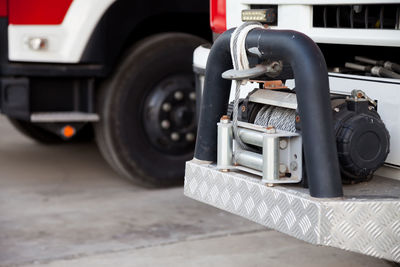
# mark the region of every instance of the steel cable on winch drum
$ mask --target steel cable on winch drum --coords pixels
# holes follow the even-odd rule
[[[257,114],[255,119],[254,124],[266,127],[272,126],[278,130],[281,130],[291,132],[296,132],[295,120],[296,118],[296,112],[295,110],[279,107],[266,105],[260,109],[260,110]]]
[[[253,22],[247,22],[236,28],[231,37],[230,46],[232,60],[233,66],[235,70],[240,70],[249,69],[249,64],[246,52],[245,45],[245,40],[247,35],[252,29],[259,28],[263,28],[263,25],[261,23]],[[240,88],[242,84],[248,82],[245,80],[240,81],[236,81],[235,95],[233,109],[233,116],[232,120],[233,128],[233,134],[237,143],[239,148],[242,149],[252,150],[252,148],[248,147],[240,138],[238,135],[238,113],[240,92]],[[235,158],[237,153],[235,149],[234,156]]]

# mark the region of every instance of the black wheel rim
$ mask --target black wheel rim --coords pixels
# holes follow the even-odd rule
[[[142,118],[146,135],[152,146],[156,149],[166,154],[178,156],[193,153],[195,143],[196,127],[196,123],[195,100],[196,96],[195,92],[194,79],[193,75],[178,74],[180,75],[168,76],[155,85],[145,100]]]

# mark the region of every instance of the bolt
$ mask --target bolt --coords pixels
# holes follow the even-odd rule
[[[170,111],[172,107],[170,103],[167,102],[162,105],[162,110],[166,112],[169,112]]]
[[[178,141],[180,138],[179,134],[176,132],[171,133],[171,136],[170,136],[173,141]]]
[[[285,165],[286,164],[280,163],[279,167],[279,171],[281,174],[285,174],[287,171],[287,166]]]
[[[296,161],[292,161],[290,164],[290,168],[292,171],[296,171],[298,167],[297,162]]]
[[[182,92],[180,91],[176,91],[174,94],[174,98],[177,100],[182,100],[184,96]]]
[[[271,134],[275,134],[276,133],[276,129],[272,126],[268,126],[266,129],[266,133]]]
[[[287,148],[288,144],[287,140],[285,139],[280,139],[279,144],[280,149],[283,150]]]
[[[221,123],[229,123],[230,118],[228,117],[230,116],[224,115],[223,115],[220,120]]]
[[[336,107],[335,106],[334,111],[338,113],[340,110],[340,109]]]
[[[187,133],[186,136],[186,140],[190,142],[194,141],[195,137],[196,136],[192,133]]]
[[[196,100],[196,93],[195,92],[191,92],[189,96],[190,99],[192,100]]]
[[[168,129],[170,126],[170,122],[167,120],[163,120],[161,123],[161,127],[164,129]]]

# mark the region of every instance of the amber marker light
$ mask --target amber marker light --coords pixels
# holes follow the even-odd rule
[[[64,138],[68,138],[68,139],[74,136],[76,132],[75,128],[69,125],[66,125],[66,126],[62,128],[62,134]]]

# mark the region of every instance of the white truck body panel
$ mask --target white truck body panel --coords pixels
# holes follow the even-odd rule
[[[108,8],[115,0],[74,0],[71,5],[61,25],[9,25],[8,30],[9,61],[34,62],[61,63],[77,63],[79,62],[90,37],[101,17]],[[47,39],[47,48],[44,50],[34,50],[29,47],[28,40],[32,38],[43,38]]]
[[[278,5],[278,17],[277,26],[271,26],[271,28],[288,29],[299,31],[307,35],[318,43],[342,44],[383,46],[400,47],[400,34],[398,30],[389,30],[369,29],[321,28],[313,27],[312,23],[313,15],[312,5],[341,4],[359,4],[386,3],[399,3],[399,1],[349,1],[345,0],[327,1],[307,1],[303,0],[297,1],[281,0],[270,1],[254,0],[230,1],[228,0],[226,4],[227,20],[227,28],[236,27],[242,23],[241,16],[241,10],[246,9],[250,9],[250,4]]]

